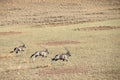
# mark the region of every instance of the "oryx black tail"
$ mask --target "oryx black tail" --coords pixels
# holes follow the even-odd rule
[[[13,53],[15,51],[10,51],[10,53]]]
[[[29,57],[31,58],[35,55],[33,54]]]

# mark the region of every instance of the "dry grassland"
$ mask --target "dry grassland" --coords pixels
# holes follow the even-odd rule
[[[13,2],[10,0],[3,0],[5,1],[0,0],[0,80],[119,80],[120,78],[120,5],[119,7],[120,1],[118,0],[102,0],[98,1],[96,0],[92,1],[88,0],[49,0],[39,1],[41,0],[35,0],[31,3],[30,0],[25,0],[24,5],[22,0],[19,3],[19,0],[13,0]],[[66,47],[70,51],[72,56],[70,57],[68,62],[64,62],[60,61],[51,64],[51,59],[57,54],[64,53],[67,51],[63,48]],[[45,49],[42,47],[47,47],[50,52],[47,58],[38,57],[34,62],[30,58],[31,54],[32,54],[36,51]],[[20,55],[12,54],[8,53],[15,47],[20,45],[21,41],[25,43],[27,47],[26,51]]]

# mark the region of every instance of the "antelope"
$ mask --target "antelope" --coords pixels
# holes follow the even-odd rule
[[[43,50],[45,51],[37,51],[29,57],[34,59],[33,60],[35,60],[35,58],[39,57],[37,56],[47,57],[47,53],[48,55],[49,53],[48,49]]]
[[[68,61],[68,57],[72,56],[71,55],[70,50],[69,52],[66,48],[67,52],[66,53],[54,55],[56,56],[53,58],[52,57],[52,61],[56,61],[60,60],[64,61]]]
[[[10,53],[14,53],[15,52],[17,54],[22,51],[23,53],[25,51],[26,45],[24,43],[23,45],[16,47],[15,47],[13,51],[10,51]]]

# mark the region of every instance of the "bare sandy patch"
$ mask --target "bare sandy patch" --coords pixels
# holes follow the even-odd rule
[[[7,32],[0,32],[0,35],[12,35],[17,34],[21,34],[23,32],[20,32],[11,31]]]
[[[49,42],[41,43],[37,43],[37,45],[46,45],[53,46],[60,45],[73,44],[79,44],[81,42],[77,41],[51,41]]]
[[[11,68],[10,68],[4,72],[16,71],[20,70],[24,70],[37,69],[41,69],[49,67],[48,65],[40,66],[33,67],[27,66],[22,66],[18,65],[20,66],[15,66]]]
[[[85,68],[79,67],[71,67],[67,68],[55,68],[49,69],[45,69],[41,71],[38,71],[40,72],[36,74],[43,75],[54,75],[68,73],[66,74],[70,74],[73,73],[71,74],[76,73],[87,73],[89,70]]]

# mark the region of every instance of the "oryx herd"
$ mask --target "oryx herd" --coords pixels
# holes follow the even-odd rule
[[[64,49],[68,52],[65,53],[57,54],[50,60],[52,61],[56,61],[60,60],[64,61],[68,61],[68,57],[72,56],[71,55],[70,51],[66,48]],[[41,57],[45,57],[46,58],[49,53],[49,50],[45,48],[45,50],[37,51],[30,56],[31,59],[32,57],[33,61],[38,57],[41,56]],[[17,47],[16,47],[11,51],[9,52],[12,53],[21,54],[21,52],[24,52],[26,48],[26,46],[27,45],[23,44],[21,45]]]

